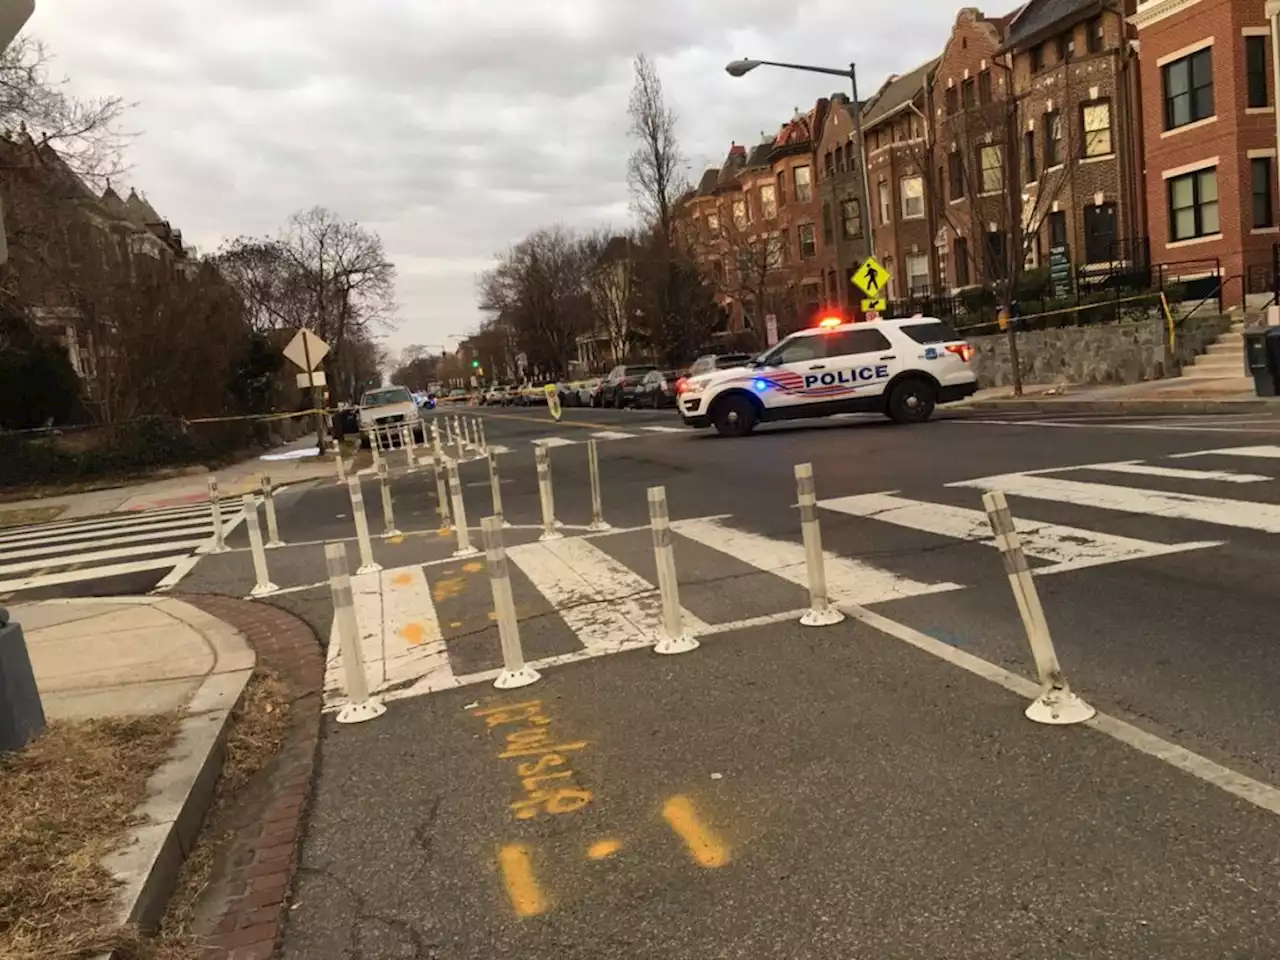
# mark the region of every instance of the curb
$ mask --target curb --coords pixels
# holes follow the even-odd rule
[[[976,401],[957,409],[994,412],[1008,412],[1126,414],[1157,413],[1164,414],[1204,414],[1269,411],[1280,411],[1280,402],[1260,398],[1233,400],[1181,399],[1162,400],[1156,399],[1118,400],[1046,400],[1024,399]]]
[[[226,623],[180,600],[149,598],[153,605],[202,634],[215,653],[216,663],[188,704],[170,755],[148,781],[149,797],[136,811],[142,825],[134,828],[126,845],[102,861],[121,882],[120,907],[113,921],[122,926],[133,924],[145,931],[155,930],[163,916],[185,860],[195,845],[205,815],[211,803],[221,766],[229,718],[253,672],[256,656],[243,633]],[[109,960],[111,952],[94,959]]]

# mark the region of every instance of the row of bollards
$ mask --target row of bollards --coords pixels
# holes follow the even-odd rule
[[[1031,647],[1043,691],[1025,711],[1028,718],[1040,723],[1065,724],[1087,721],[1096,712],[1072,691],[1064,679],[1036,587],[1005,497],[998,490],[984,495],[983,501]],[[504,665],[494,685],[504,690],[540,680],[538,671],[525,662],[512,594],[502,529],[510,526],[504,516],[497,459],[491,451],[486,454],[493,510],[481,523]],[[652,534],[661,611],[654,647],[656,654],[671,655],[697,650],[700,642],[684,628],[666,489],[657,485],[648,489],[649,526]],[[846,616],[829,598],[812,464],[804,463],[794,469],[809,592],[809,607],[798,621],[804,626],[817,627],[840,623]],[[346,723],[378,716],[385,708],[369,694],[354,624],[354,610],[342,612],[351,603],[345,548],[340,544],[326,544],[337,621],[347,673],[349,702],[339,720]],[[452,527],[456,542],[453,557],[472,557],[480,552],[472,545],[457,460],[443,455],[440,445],[465,435],[467,419],[454,418],[443,437],[433,428],[432,463],[442,532]],[[242,498],[256,581],[250,596],[266,596],[278,589],[267,573],[266,549],[283,545],[279,535],[272,482],[265,475],[260,482],[268,536],[264,544],[257,512],[257,499],[249,493]],[[564,537],[557,520],[549,452],[545,445],[536,445],[535,456],[541,517],[541,542]],[[359,575],[382,570],[374,559],[360,480],[354,477],[347,480],[360,559]],[[587,450],[591,500],[591,532],[612,529],[603,519],[597,443],[590,440]],[[401,535],[395,524],[388,464],[382,459],[377,469],[387,538]],[[216,477],[209,478],[209,487],[215,532],[210,552],[226,551]]]

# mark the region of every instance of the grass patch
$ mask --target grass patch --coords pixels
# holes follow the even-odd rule
[[[66,511],[66,506],[42,506],[44,507],[0,509],[0,529],[47,522],[54,520]]]
[[[220,855],[231,836],[228,826],[229,814],[240,792],[279,752],[289,729],[292,717],[289,691],[276,673],[260,667],[254,673],[237,708],[233,713],[226,743],[226,754],[215,792],[215,796],[196,845],[186,862],[157,937],[140,947],[136,956],[154,960],[200,960],[204,947],[198,920],[201,897],[208,887]]]
[[[127,942],[130,936],[111,925],[118,883],[100,862],[104,856],[121,846],[135,822],[135,810],[147,797],[147,780],[166,758],[179,724],[177,713],[140,718],[50,722],[44,735],[21,752],[0,755],[0,885],[0,957],[4,960],[67,960],[89,956]]]

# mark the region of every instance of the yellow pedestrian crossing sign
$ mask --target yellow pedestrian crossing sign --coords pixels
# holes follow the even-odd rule
[[[881,298],[884,293],[889,276],[887,270],[877,261],[872,257],[868,257],[853,275],[852,280],[869,298]]]
[[[887,308],[887,301],[883,298],[876,298],[874,299],[862,299],[861,305],[863,312],[884,312]]]

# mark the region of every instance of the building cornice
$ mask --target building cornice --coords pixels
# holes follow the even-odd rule
[[[1140,31],[1144,28],[1162,20],[1177,14],[1197,4],[1201,0],[1151,0],[1140,4],[1136,13],[1128,18],[1128,22]]]

